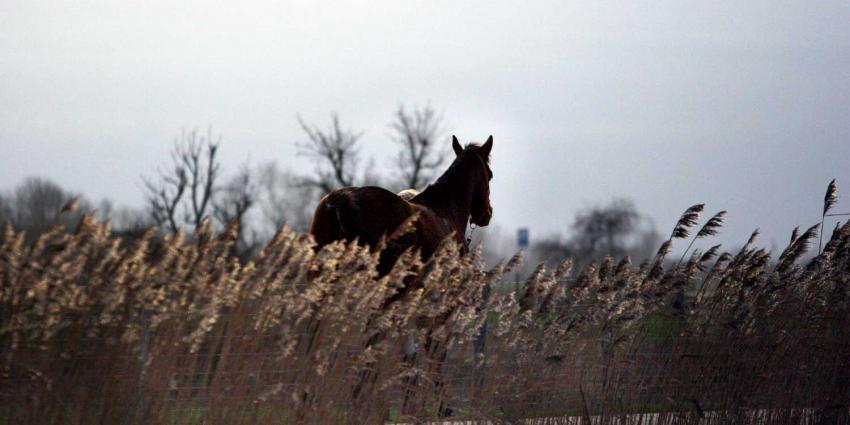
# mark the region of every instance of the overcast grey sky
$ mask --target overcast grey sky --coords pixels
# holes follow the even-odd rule
[[[835,176],[845,196],[838,206],[850,212],[850,1],[672,1],[638,2],[496,1],[238,2],[182,1],[80,2],[0,1],[0,189],[9,189],[26,176],[43,175],[94,199],[108,197],[126,205],[140,205],[139,176],[165,161],[173,138],[184,128],[211,126],[222,135],[225,166],[232,171],[246,158],[255,163],[270,160],[304,171],[311,165],[295,155],[295,143],[304,139],[295,117],[325,125],[330,111],[338,111],[345,125],[364,132],[366,150],[382,167],[390,154],[388,123],[397,104],[431,104],[443,112],[450,128],[464,141],[495,137],[492,192],[496,223],[506,231],[530,225],[533,236],[566,230],[575,210],[617,197],[629,197],[666,233],[683,209],[696,202],[707,202],[707,212],[728,209],[728,225],[718,241],[739,245],[756,226],[764,229],[763,245],[784,244],[793,226],[818,221],[825,184]]]

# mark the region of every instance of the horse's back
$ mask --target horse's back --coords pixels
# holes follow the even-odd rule
[[[310,232],[320,247],[337,240],[345,240],[350,241],[356,238],[373,247],[377,244],[381,237],[392,232],[406,220],[413,212],[412,207],[394,193],[379,187],[368,186],[364,187],[350,187],[339,189],[328,194],[320,201],[314,213]]]

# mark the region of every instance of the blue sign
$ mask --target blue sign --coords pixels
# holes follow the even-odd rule
[[[527,248],[529,245],[529,228],[519,228],[517,232],[517,245],[521,248]]]

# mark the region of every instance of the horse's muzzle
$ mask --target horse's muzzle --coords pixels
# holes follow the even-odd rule
[[[492,208],[488,206],[484,212],[478,215],[471,217],[471,223],[479,227],[483,227],[488,225],[492,217]]]

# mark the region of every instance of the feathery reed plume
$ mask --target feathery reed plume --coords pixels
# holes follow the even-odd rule
[[[843,228],[840,221],[838,221],[835,226],[827,243],[824,247],[822,253],[830,252],[834,252],[841,240],[841,234]]]
[[[626,255],[619,261],[615,269],[614,274],[618,276],[623,274],[627,272],[631,266],[631,260],[630,256]]]
[[[522,251],[518,251],[507,263],[504,268],[505,273],[509,273],[518,267],[522,264],[524,255]]]
[[[792,231],[790,239],[789,244],[793,244],[797,239],[799,236],[800,228],[799,224],[798,226],[795,226],[795,227]]]
[[[700,262],[704,262],[709,261],[715,257],[716,257],[718,252],[722,245],[723,244],[718,244],[713,246],[708,250],[704,253],[700,259]]]
[[[726,212],[724,209],[710,218],[703,226],[697,234],[695,238],[703,238],[701,237],[716,235],[721,227],[722,227]]]
[[[828,186],[824,199],[823,212],[824,217],[834,205],[837,201],[837,189],[836,180],[832,179]]]
[[[599,267],[598,273],[598,277],[600,280],[604,280],[608,278],[608,277],[612,271],[613,267],[613,260],[611,256],[605,256],[602,261]]]
[[[741,267],[746,264],[747,260],[751,258],[755,250],[749,248],[756,240],[760,234],[760,230],[757,228],[752,232],[747,241],[728,263],[725,271],[724,276],[717,285],[722,286],[725,280],[732,274],[742,274],[742,270]]]
[[[730,261],[732,258],[732,254],[728,252],[725,252],[718,256],[716,263],[722,263]]]
[[[684,274],[685,279],[681,279],[684,281],[690,280],[697,271],[701,271],[701,265],[700,260],[703,254],[698,248],[694,249],[689,259],[685,264],[683,268]]]
[[[745,247],[749,246],[749,245],[753,244],[760,234],[760,228],[759,230],[758,228],[753,231],[745,245]]]
[[[827,214],[837,201],[837,189],[836,180],[832,179],[828,186],[827,190],[824,197],[823,211],[822,216],[822,220],[820,226],[823,227]],[[823,232],[820,232],[819,239],[818,253],[822,253]]]
[[[681,263],[696,240],[708,236],[716,235],[721,227],[722,227],[726,211],[722,210],[710,218],[702,227],[691,241],[677,264]]]
[[[663,243],[662,244],[659,248],[656,254],[656,257],[662,259],[668,254],[670,250],[672,245],[672,241],[668,240]]]
[[[820,226],[820,224],[815,224],[805,231],[788,246],[779,257],[776,271],[782,273],[788,271],[801,256],[804,255],[808,248],[808,245],[817,234]]]
[[[644,282],[648,279],[648,280],[652,280],[656,279],[662,275],[663,271],[663,262],[665,257],[669,254],[672,244],[672,239],[668,239],[667,241],[663,242],[656,254],[651,267],[648,273]]]
[[[708,284],[721,269],[723,265],[733,259],[732,254],[728,252],[724,252],[717,257],[717,259],[712,267],[706,275],[701,284],[699,289],[698,289],[696,298],[698,303],[702,302],[706,289]],[[713,250],[713,248],[709,250],[709,252]]]
[[[559,263],[556,269],[555,274],[556,278],[564,278],[568,277],[571,271],[573,266],[573,262],[572,258],[568,257]]]
[[[704,204],[696,204],[685,210],[676,224],[672,233],[671,238],[685,238],[689,236],[689,229],[697,224],[701,213],[704,208]]]
[[[71,212],[77,208],[79,197],[74,197],[71,199],[61,208],[60,213],[66,213]]]
[[[722,244],[718,244],[711,247],[711,248],[701,255],[698,261],[699,267],[698,265],[700,271],[704,271],[703,264],[711,260],[716,257],[719,250]]]

